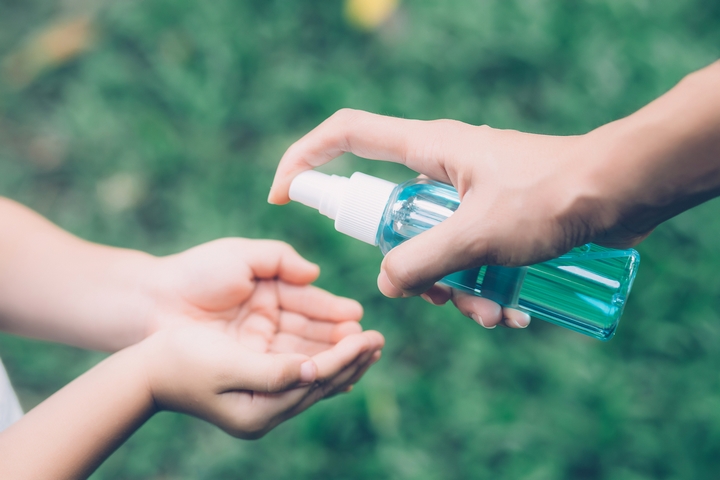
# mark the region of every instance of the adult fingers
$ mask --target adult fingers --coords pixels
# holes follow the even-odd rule
[[[522,311],[510,308],[503,308],[502,320],[505,325],[511,328],[515,328],[519,329],[526,328],[529,324],[531,320],[530,316]]]
[[[300,173],[327,163],[347,151],[364,158],[401,163],[418,172],[425,174],[434,179],[451,183],[444,167],[444,160],[453,150],[458,135],[463,129],[473,127],[460,122],[449,120],[423,121],[394,118],[351,109],[341,109],[290,147],[283,156],[278,167],[268,199],[269,203],[282,204],[289,202],[288,194],[291,181]]]
[[[437,283],[420,295],[423,300],[427,301],[427,302],[437,306],[443,305],[452,298],[453,293],[451,288],[441,284]]]
[[[336,322],[353,321],[358,321],[362,318],[363,312],[362,306],[355,300],[334,295],[317,287],[292,285],[280,282],[278,288],[280,306],[283,310],[292,311],[313,319]]]
[[[411,296],[425,292],[445,275],[482,264],[486,253],[486,248],[481,238],[471,238],[468,232],[468,225],[475,221],[475,214],[462,203],[454,214],[439,224],[391,250],[383,260],[378,278],[378,286],[382,293],[389,297]]]
[[[484,298],[467,294],[457,290],[453,290],[453,302],[460,312],[476,321],[480,325],[488,329],[492,329],[499,325],[503,325],[512,328],[526,328],[530,322],[530,316],[522,311],[515,309],[502,307],[496,303]]]
[[[465,293],[458,290],[453,290],[453,296],[452,300],[457,309],[463,314],[471,318],[480,325],[489,329],[495,328],[502,320],[502,314],[503,310],[501,306],[490,300]]]

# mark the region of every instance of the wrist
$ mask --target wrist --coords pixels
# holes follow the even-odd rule
[[[117,352],[106,360],[113,364],[113,368],[123,372],[123,377],[125,381],[123,388],[127,390],[130,397],[134,399],[135,411],[136,416],[144,422],[160,410],[155,401],[149,371],[147,349],[143,341]]]
[[[687,77],[668,93],[632,115],[601,127],[587,134],[586,151],[591,153],[592,180],[606,216],[604,229],[612,234],[618,227],[635,234],[644,235],[664,221],[694,206],[720,194],[720,94],[715,87],[720,80],[720,62]]]
[[[173,390],[178,384],[178,375],[182,376],[182,372],[178,372],[175,367],[179,365],[178,359],[173,360],[175,351],[171,346],[172,330],[162,330],[151,334],[141,341],[125,350],[132,356],[131,361],[136,372],[138,381],[138,388],[142,389],[144,397],[149,404],[149,411],[153,414],[168,409],[163,403],[163,395],[167,389]]]
[[[108,318],[110,323],[116,325],[116,336],[106,336],[109,343],[105,349],[111,351],[119,350],[142,341],[148,334],[148,326],[156,300],[156,273],[158,266],[158,258],[140,251],[123,249],[118,249],[100,246],[106,256],[104,261],[97,263],[103,266],[103,275],[107,280],[105,290],[112,293],[108,294],[108,301],[105,305],[100,307],[106,312],[100,318]]]

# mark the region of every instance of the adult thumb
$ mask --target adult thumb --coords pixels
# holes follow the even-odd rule
[[[389,297],[395,297],[416,295],[424,292],[443,277],[451,273],[484,264],[488,243],[472,234],[478,230],[470,227],[474,219],[462,204],[457,211],[451,216],[436,226],[407,241],[389,252],[383,261],[378,279],[378,286],[382,293]]]

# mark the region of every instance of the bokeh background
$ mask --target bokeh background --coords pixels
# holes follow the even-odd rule
[[[672,479],[715,478],[720,470],[720,227],[719,202],[711,202],[663,225],[640,248],[643,263],[617,336],[606,344],[538,321],[525,331],[484,330],[449,307],[435,308],[418,299],[388,300],[376,292],[375,279],[381,258],[377,250],[334,232],[331,221],[302,206],[271,207],[265,201],[276,163],[291,143],[342,106],[425,120],[446,117],[473,123],[551,134],[579,134],[628,114],[665,92],[686,74],[715,60],[720,53],[720,3],[714,0],[362,0],[323,2],[307,0],[150,0],[94,1],[0,0],[0,193],[25,203],[77,235],[99,242],[167,254],[225,235],[285,239],[324,269],[318,285],[361,300],[366,309],[365,325],[387,335],[386,354],[351,394],[325,401],[256,442],[239,441],[198,420],[170,413],[157,415],[98,469],[94,479],[335,479]],[[102,354],[0,335],[0,352],[27,410],[101,359]],[[340,174],[360,170],[400,182],[413,174],[402,167],[346,157],[327,169]]]

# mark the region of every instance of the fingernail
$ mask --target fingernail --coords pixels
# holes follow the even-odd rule
[[[434,305],[439,305],[433,301],[433,300],[428,294],[424,293],[420,295],[420,297],[429,303],[433,304]]]
[[[309,383],[315,380],[317,373],[317,367],[313,361],[307,361],[300,365],[300,380],[305,383]]]
[[[518,328],[524,329],[524,328],[528,327],[528,326],[530,322],[530,317],[528,316],[523,316],[522,318],[518,319],[514,319],[514,321]]]
[[[397,298],[403,296],[403,292],[393,285],[389,278],[384,270],[381,270],[377,281],[378,287],[382,293],[386,296],[390,298]]]
[[[483,322],[483,321],[482,317],[475,313],[471,313],[471,318],[477,323],[487,329],[494,329],[498,325],[494,325],[490,327],[486,326]]]

